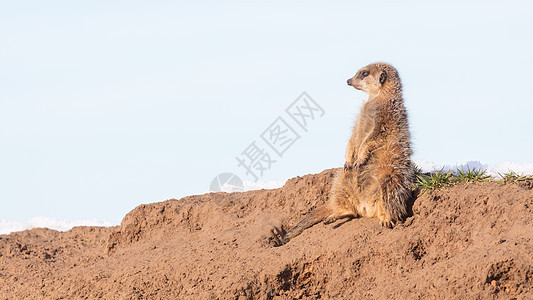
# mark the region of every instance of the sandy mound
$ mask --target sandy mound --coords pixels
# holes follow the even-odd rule
[[[492,183],[458,185],[418,197],[413,206],[414,215],[392,230],[380,227],[376,219],[355,219],[326,226],[321,223],[306,231],[286,245],[278,247],[282,234],[312,209],[326,201],[334,170],[327,170],[319,174],[290,179],[283,188],[232,194],[220,193],[196,196],[139,206],[126,216],[118,228],[79,227],[63,233],[45,229],[38,229],[0,236],[0,294],[7,299],[30,298],[160,298],[223,299],[320,298],[386,299],[446,298],[450,299],[533,298],[533,181],[504,185]]]

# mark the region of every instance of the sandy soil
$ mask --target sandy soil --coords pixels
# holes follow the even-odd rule
[[[412,208],[414,215],[393,229],[381,228],[376,219],[355,219],[330,225],[319,224],[303,233],[286,245],[279,246],[279,237],[312,209],[325,202],[335,170],[327,170],[319,174],[293,178],[281,189],[230,194],[222,193],[201,195],[139,206],[125,216],[120,226],[111,228],[79,227],[66,232],[37,229],[0,236],[0,299],[77,299],[81,298],[128,299],[300,299],[332,298],[344,299],[533,299],[533,181],[503,185],[493,183],[461,184],[429,194],[419,195]]]

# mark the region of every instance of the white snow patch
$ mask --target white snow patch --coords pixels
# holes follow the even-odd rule
[[[492,165],[491,164],[488,168],[488,172],[495,175],[498,175],[498,173],[506,173],[510,171],[513,171],[519,175],[533,175],[533,163],[526,163],[506,162],[502,162]]]
[[[242,186],[228,183],[223,184],[219,186],[221,192],[231,193],[236,192],[243,192],[256,190],[267,189],[274,189],[282,187],[286,181],[276,181],[273,180],[269,181],[259,181],[255,182],[251,181],[246,181],[242,182]],[[209,192],[214,192],[213,190]]]
[[[275,181],[271,180],[273,181],[265,181],[251,182],[247,181],[243,182],[245,192],[246,191],[254,190],[269,189],[274,189],[282,187],[285,183],[287,181]]]
[[[110,222],[96,219],[80,220],[63,220],[49,217],[39,216],[40,217],[35,217],[25,222],[4,220],[4,219],[0,220],[0,234],[8,234],[12,232],[21,231],[36,228],[47,228],[56,230],[61,231],[66,231],[78,226],[112,226],[117,225]]]

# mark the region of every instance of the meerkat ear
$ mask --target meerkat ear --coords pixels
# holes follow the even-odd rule
[[[379,80],[380,84],[386,83],[385,82],[387,78],[387,74],[385,70],[383,70],[380,76]]]

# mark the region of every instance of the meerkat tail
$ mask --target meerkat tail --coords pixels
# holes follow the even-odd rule
[[[332,212],[331,208],[325,205],[320,207],[309,214],[302,220],[288,231],[285,235],[282,241],[283,245],[287,243],[292,239],[301,234],[304,230],[313,226],[325,220]]]

